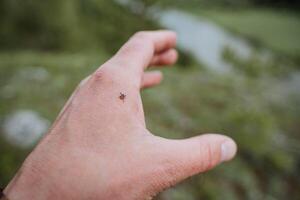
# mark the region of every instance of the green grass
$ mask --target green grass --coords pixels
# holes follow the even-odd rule
[[[234,9],[233,10],[227,9],[218,9],[214,10],[210,9],[206,10],[202,9],[190,9],[194,13],[198,15],[207,17],[213,20],[231,30],[248,38],[258,44],[264,47],[268,47],[278,53],[300,60],[300,15],[298,14],[287,11],[266,9],[255,9]]]
[[[298,178],[297,162],[299,162],[299,152],[292,151],[299,143],[300,139],[298,134],[300,95],[279,100],[269,97],[276,94],[282,97],[282,93],[277,93],[275,85],[281,81],[275,76],[266,74],[253,76],[232,74],[222,75],[207,71],[196,67],[187,69],[177,67],[164,70],[165,80],[162,85],[156,88],[145,90],[142,94],[146,117],[147,126],[154,134],[169,138],[183,138],[209,132],[226,133],[237,141],[239,148],[239,154],[235,160],[229,164],[221,166],[206,175],[204,181],[202,176],[198,176],[161,195],[158,199],[173,199],[177,200],[192,199],[254,199],[258,196],[270,195],[280,199],[287,195],[292,196],[299,196],[299,191],[293,188],[300,187],[300,183]],[[21,52],[0,54],[0,92],[0,119],[4,119],[8,114],[19,109],[31,109],[38,112],[42,116],[53,121],[66,100],[79,82],[106,60],[108,56],[104,53],[90,54],[51,54],[32,52]],[[11,146],[1,139],[1,146],[0,169],[1,185],[5,185],[18,168],[30,149],[24,151]],[[47,70],[49,74],[48,79],[40,81],[19,75],[21,70],[40,68]],[[288,143],[276,143],[278,132],[288,138]],[[293,185],[285,184],[289,180]]]
[[[91,73],[108,57],[102,51],[94,54],[66,54],[62,53],[54,54],[31,52],[23,52],[19,53],[5,53],[0,55],[0,67],[1,71],[0,78],[0,85],[2,89],[1,96],[2,96],[1,100],[6,102],[0,105],[1,116],[13,108],[16,109],[24,107],[27,107],[41,110],[44,115],[52,120],[59,108],[63,105],[65,99],[69,96],[81,79],[82,79]],[[41,69],[46,70],[49,75],[46,80],[36,80],[25,75],[22,75],[22,72],[31,71],[36,69]],[[43,108],[43,104],[47,105],[48,108]],[[52,112],[52,107],[56,112]]]

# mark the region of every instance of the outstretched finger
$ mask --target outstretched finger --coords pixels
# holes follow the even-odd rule
[[[176,44],[176,34],[172,31],[163,30],[159,31],[147,31],[139,32],[132,37],[117,53],[109,62],[112,63],[116,63],[116,65],[122,67],[127,70],[137,73],[141,75],[144,69],[150,64],[152,59],[154,55],[161,52],[165,52],[170,49],[174,48]]]
[[[165,66],[172,65],[176,62],[178,58],[178,54],[176,50],[174,49],[169,49],[169,50],[159,53],[153,56],[153,57],[150,64],[152,66]]]
[[[163,78],[163,76],[161,72],[159,71],[148,71],[150,72],[145,72],[142,78],[141,87],[141,89],[143,89],[155,86],[161,83],[161,82]]]

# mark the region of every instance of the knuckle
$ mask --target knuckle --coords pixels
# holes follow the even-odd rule
[[[116,79],[116,73],[112,70],[108,68],[102,67],[101,68],[97,70],[92,74],[92,78],[94,82],[106,82],[111,83],[115,81]]]
[[[112,86],[122,85],[122,86],[126,85],[127,87],[131,86],[134,87],[138,87],[139,82],[137,78],[134,78],[131,76],[129,71],[123,71],[125,70],[120,71],[120,69],[109,66],[103,66],[92,74],[91,78],[93,83],[97,85]]]
[[[100,69],[96,70],[92,75],[91,74],[93,81],[98,82],[104,78],[104,70]]]
[[[220,156],[220,154],[213,145],[209,144],[208,144],[202,149],[204,149],[203,156],[203,161],[201,165],[201,171],[207,171],[211,169],[218,163]]]

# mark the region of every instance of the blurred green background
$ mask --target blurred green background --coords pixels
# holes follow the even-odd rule
[[[204,174],[196,176],[160,194],[156,199],[161,200],[180,200],[217,199],[228,200],[251,199],[255,200],[300,199],[300,22],[299,3],[295,0],[152,0],[117,0],[113,1],[97,0],[0,0],[0,185],[5,186],[19,167],[38,139],[48,128],[79,81],[92,72],[114,53],[135,31],[165,28],[174,29],[178,34],[178,41],[181,57],[178,64],[172,69],[163,70],[166,77],[162,86],[142,92],[148,128],[155,134],[170,138],[184,138],[208,132],[224,133],[235,139],[239,148],[238,156],[231,162]]]

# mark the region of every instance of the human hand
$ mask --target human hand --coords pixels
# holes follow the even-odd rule
[[[163,75],[159,72],[143,72],[147,67],[153,65],[171,65],[177,61],[177,53],[175,49],[176,35],[170,31],[138,32],[118,51],[116,55],[104,64],[90,76],[81,82],[65,106],[50,130],[24,162],[22,167],[4,191],[7,197],[12,200],[41,199],[104,199],[131,200],[150,199],[161,191],[195,174],[207,171],[220,163],[231,159],[236,154],[236,145],[231,139],[225,136],[214,134],[208,134],[188,139],[178,140],[165,139],[154,135],[146,128],[142,103],[139,89],[153,86],[160,83]]]

